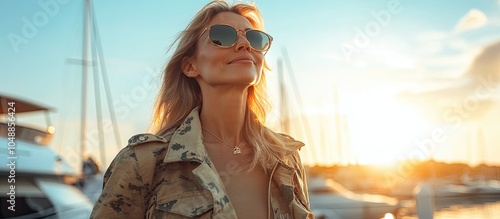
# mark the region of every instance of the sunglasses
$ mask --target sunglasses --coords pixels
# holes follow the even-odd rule
[[[208,35],[210,42],[216,46],[223,48],[228,48],[233,46],[236,44],[238,37],[238,30],[230,26],[226,25],[214,25],[206,28],[202,33],[202,36],[208,29]],[[262,31],[252,29],[248,29],[243,31],[246,39],[249,42],[252,49],[259,52],[265,53],[269,50],[271,43],[273,39],[270,35]]]

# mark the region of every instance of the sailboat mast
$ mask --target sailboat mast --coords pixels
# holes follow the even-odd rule
[[[283,132],[290,135],[289,118],[287,106],[287,99],[285,90],[284,79],[283,64],[281,59],[278,59],[278,75],[279,79],[280,99],[280,117],[282,133]]]
[[[81,117],[81,143],[80,141],[81,147],[80,149],[82,162],[85,160],[86,144],[85,137],[86,123],[87,93],[87,89],[88,67],[89,63],[88,58],[88,50],[90,37],[89,35],[90,29],[89,25],[90,13],[90,0],[85,0],[84,15],[84,29],[82,57],[83,68],[82,69],[82,101],[81,106],[82,104]]]

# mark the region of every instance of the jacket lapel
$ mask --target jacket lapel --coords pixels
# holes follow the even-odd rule
[[[203,144],[201,123],[200,122],[198,108],[194,108],[186,118],[182,124],[174,133],[169,144],[167,153],[164,159],[164,162],[169,163],[174,162],[193,161],[199,163],[199,165],[191,171],[195,176],[198,183],[210,192],[213,198],[213,214],[214,218],[236,218],[236,214],[234,208],[230,202],[223,186],[224,185],[208,156],[205,148]]]
[[[200,163],[204,162],[205,158],[207,156],[206,151],[203,145],[201,130],[201,125],[199,121],[199,115],[196,107],[186,118],[180,127],[174,132],[169,145],[168,151],[164,159],[165,163],[184,161],[195,161]]]

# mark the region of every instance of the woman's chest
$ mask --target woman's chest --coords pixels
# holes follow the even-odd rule
[[[217,173],[222,181],[224,190],[227,195],[229,200],[232,204],[239,219],[254,218],[267,218],[268,206],[268,190],[269,176],[267,176],[263,168],[259,166],[248,171],[252,157],[246,150],[241,154],[234,154],[230,151],[212,150],[209,147],[208,152],[210,160],[214,166]]]
[[[224,186],[230,200],[234,207],[239,219],[254,218],[267,218],[268,210],[268,178],[261,168],[256,168],[248,172],[241,172],[224,177],[226,178]]]

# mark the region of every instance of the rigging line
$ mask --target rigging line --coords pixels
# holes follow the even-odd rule
[[[56,132],[59,133],[59,129],[60,129],[62,133],[57,135],[60,136],[61,136],[58,142],[56,151],[57,151],[62,154],[62,149],[63,145],[62,143],[65,139],[64,130],[66,129],[63,127],[63,123],[64,125],[66,124],[64,119],[61,119],[62,115],[62,112],[59,116]],[[64,85],[69,83],[64,83],[67,79],[68,74],[63,74],[60,87],[64,88],[61,90],[68,90]],[[69,103],[68,99],[68,93],[70,92],[63,92],[63,94],[60,100],[60,102],[62,98],[63,102],[64,103]],[[63,65],[63,72],[68,72],[67,67],[67,65]],[[68,111],[72,111],[70,110],[66,110],[66,114]]]
[[[285,86],[284,82],[283,63],[281,59],[278,59],[278,75],[279,81],[280,101],[280,111],[279,109],[280,115],[280,123],[282,132],[287,133],[285,134],[290,134],[289,120],[289,116],[288,107],[286,107],[288,103],[286,96]]]
[[[81,162],[85,161],[84,157],[86,152],[85,136],[86,126],[86,114],[87,84],[88,66],[89,62],[87,59],[88,54],[89,28],[89,15],[90,11],[89,6],[90,0],[85,0],[84,13],[84,24],[83,29],[84,27],[83,34],[84,34],[83,38],[82,61],[83,65],[82,70],[82,100],[81,107],[81,131],[80,136],[81,140],[80,144]]]
[[[303,124],[302,128],[305,132],[308,139],[310,143],[311,144],[315,145],[314,142],[309,124],[305,118],[303,113],[304,109],[303,108],[304,104],[303,104],[301,96],[299,92],[299,88],[297,84],[288,54],[287,49],[283,47],[282,52],[286,66],[290,73],[290,78],[292,82],[293,90],[299,105],[300,114],[300,118]],[[310,147],[310,149],[313,155],[314,160],[317,160],[315,147]]]
[[[67,110],[61,111],[57,114],[59,114],[58,124],[56,128],[58,139],[57,151],[63,154],[63,145],[66,141],[67,138],[72,139],[74,133],[70,131],[68,135],[65,131],[74,129],[73,125],[68,125],[68,123],[72,124],[72,121],[68,121],[68,118],[73,116],[73,114],[77,113],[81,110],[78,104],[69,104],[70,107],[67,108]],[[73,103],[78,90],[77,87],[81,82],[80,77],[74,77],[76,76],[67,77],[74,74],[63,74],[60,87],[62,87],[62,90],[66,91],[61,98],[62,103]],[[72,59],[66,58],[65,63],[70,64],[76,64],[81,65],[83,64],[82,60]],[[70,148],[72,153],[72,155],[79,154],[77,147],[81,145],[75,145],[71,144]],[[63,72],[70,72],[68,65],[64,65],[64,69]]]
[[[94,91],[96,106],[96,110],[98,133],[98,146],[100,151],[101,161],[102,165],[106,163],[106,156],[104,146],[103,118],[102,113],[101,99],[99,73],[100,60],[98,59],[98,55],[96,49],[95,43],[96,39],[96,35],[94,29],[94,24],[95,24],[93,15],[94,11],[93,7],[90,8],[91,20],[90,24],[91,26],[92,39],[91,42],[91,48],[92,60],[96,57],[96,64],[92,65],[93,67]]]
[[[113,103],[113,101],[109,84],[109,80],[107,74],[104,58],[104,55],[100,38],[98,25],[96,21],[95,14],[95,10],[92,15],[93,19],[93,27],[94,31],[95,39],[98,55],[99,63],[100,63],[103,81],[104,86],[105,90],[106,99],[108,104],[108,108],[112,122],[115,139],[117,150],[120,150],[122,145],[121,143],[119,130],[117,124],[116,114],[115,113],[114,108],[111,104]]]

